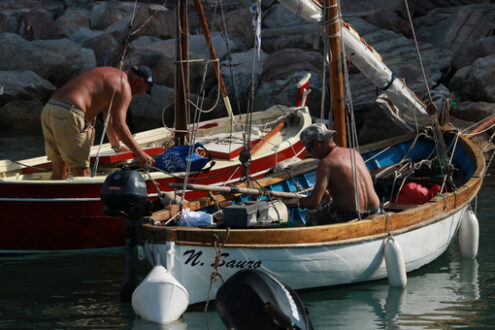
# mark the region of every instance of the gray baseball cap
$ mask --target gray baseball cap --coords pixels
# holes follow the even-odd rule
[[[332,137],[337,132],[334,130],[330,130],[322,123],[314,123],[307,127],[301,132],[300,137],[301,142],[305,146],[309,146],[316,140],[320,141],[324,141]]]

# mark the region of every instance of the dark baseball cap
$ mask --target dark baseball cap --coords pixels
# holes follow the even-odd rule
[[[153,87],[154,81],[153,74],[150,68],[144,65],[136,65],[131,68],[132,72],[138,76],[144,79],[144,81],[150,85],[150,89],[147,91],[150,95],[151,93],[151,87]]]

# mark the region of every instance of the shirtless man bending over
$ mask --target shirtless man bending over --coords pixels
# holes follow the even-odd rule
[[[318,207],[324,198],[332,197],[332,204],[324,207],[319,211],[316,217],[310,220],[308,224],[324,224],[348,221],[357,218],[363,218],[379,212],[379,198],[375,192],[371,176],[360,154],[353,149],[337,146],[333,140],[334,130],[328,130],[324,124],[319,123],[311,125],[301,132],[300,140],[313,157],[320,159],[316,172],[316,182],[312,194],[299,200],[299,204],[301,208],[313,209]],[[356,168],[356,180],[359,203],[359,210],[356,203],[352,163],[353,156]],[[297,201],[291,200],[287,205],[293,207],[297,206]]]
[[[91,174],[89,167],[90,161],[89,153],[94,140],[94,120],[101,111],[105,119],[111,105],[109,122],[106,133],[109,141],[116,152],[131,151],[139,159],[143,166],[147,163],[155,165],[154,159],[144,152],[134,139],[126,123],[126,117],[129,105],[134,95],[140,95],[146,91],[150,91],[153,84],[153,76],[151,71],[147,66],[139,65],[128,71],[123,72],[116,68],[110,67],[100,67],[92,69],[76,77],[57,90],[42,110],[41,119],[47,157],[52,161],[52,174],[51,179],[66,179],[70,170],[74,176],[87,176]],[[124,142],[125,146],[120,146],[120,141]]]

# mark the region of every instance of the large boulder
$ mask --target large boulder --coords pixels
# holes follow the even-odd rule
[[[448,49],[455,55],[465,47],[465,45],[473,42],[481,38],[489,36],[494,22],[490,22],[491,18],[487,15],[487,11],[494,11],[495,6],[491,5],[471,5],[467,6],[435,9],[423,17],[417,18],[414,22],[417,32],[418,37],[423,41]]]
[[[133,31],[137,31],[135,35],[140,36],[146,35],[158,37],[162,39],[175,38],[176,34],[176,16],[175,12],[160,5],[151,4],[147,5],[142,4],[138,9],[134,21]]]
[[[404,128],[395,122],[380,108],[378,104],[372,104],[371,109],[364,114],[363,125],[359,131],[358,136],[359,144],[363,145],[402,135],[405,133]]]
[[[43,39],[46,35],[48,29],[53,30],[54,28],[52,20],[63,13],[64,7],[61,1],[51,0],[46,0],[42,1],[36,0],[5,0],[0,2],[0,33],[5,32],[15,33],[25,36],[30,35],[34,38],[35,34]]]
[[[449,88],[459,96],[461,100],[481,101],[495,103],[495,54],[477,59],[472,65],[464,67],[457,71],[449,84]]]
[[[313,50],[319,41],[319,28],[317,24],[309,23],[305,24],[290,26],[282,26],[278,28],[271,28],[262,31],[262,39],[261,44],[264,51],[270,53],[287,48],[297,48],[305,50]]]
[[[288,8],[281,4],[276,4],[263,13],[263,29],[277,28],[298,25],[304,24],[306,23],[303,18],[302,18],[291,11]]]
[[[235,105],[233,100],[239,98],[241,105],[246,105],[252,85],[255,91],[260,83],[260,78],[263,64],[268,55],[261,51],[259,59],[256,59],[253,73],[253,49],[246,51],[232,54],[231,60],[227,59],[221,62],[221,67],[228,95],[231,97],[231,104]],[[216,99],[218,92],[218,87],[217,80],[215,79],[209,84],[215,86],[209,90],[208,97],[211,99]]]
[[[223,60],[227,57],[229,53],[233,53],[244,52],[247,50],[242,41],[235,37],[227,33],[223,32],[216,32],[211,34],[211,41],[213,45],[216,55],[219,60]],[[210,57],[207,44],[203,35],[198,34],[196,35],[189,35],[189,51],[199,57],[206,59],[210,59]]]
[[[63,15],[59,17],[55,20],[55,24],[65,37],[68,37],[83,28],[89,29],[89,11],[84,9],[74,8],[70,7],[65,11]]]
[[[130,107],[130,112],[134,129],[138,131],[160,127],[162,126],[165,119],[170,118],[173,120],[167,122],[168,126],[172,126],[173,122],[174,114],[173,115],[174,89],[164,86],[154,85],[151,96],[146,93],[140,96],[133,97]]]
[[[456,118],[473,123],[477,123],[495,114],[495,103],[479,102],[464,101],[456,104],[452,107],[450,111],[450,115]]]
[[[476,59],[487,56],[491,54],[495,54],[495,36],[489,36],[491,37],[482,38],[475,41],[476,42],[466,44],[458,53],[456,57],[453,60],[453,68],[459,69],[465,66],[472,64]]]
[[[117,22],[125,17],[131,17],[133,10],[134,6],[134,2],[122,2],[115,0],[111,0],[109,1],[101,1],[97,2],[92,8],[91,12],[90,21],[91,29],[96,30],[102,30]]]
[[[3,60],[0,63],[0,70],[31,70],[58,87],[75,76],[96,66],[96,60],[93,51],[89,49],[82,48],[77,44],[66,39],[56,40],[37,40],[30,42],[17,35],[9,33],[0,34],[0,56]]]
[[[282,49],[269,55],[263,65],[262,80],[264,82],[268,82],[274,80],[284,80],[298,71],[311,72],[321,74],[322,61],[321,56],[318,52],[312,51],[307,51],[295,48],[288,49]]]
[[[22,25],[24,39],[31,40],[59,39],[64,38],[64,34],[62,32],[54,22],[54,17],[52,13],[46,10],[32,9],[23,15],[22,19],[23,27]]]
[[[0,71],[0,85],[3,89],[0,99],[0,106],[2,106],[9,102],[17,100],[24,100],[28,99],[37,100],[41,102],[46,101],[56,89],[56,87],[48,81],[42,78],[32,71],[22,70],[17,71]]]
[[[243,8],[231,11],[225,14],[224,18],[225,22],[225,28],[223,24],[223,19],[220,17],[213,21],[214,29],[218,31],[222,31],[227,30],[229,34],[239,39],[244,43],[245,47],[249,48],[253,47],[254,42],[254,38],[252,22],[252,18],[249,7]],[[263,50],[265,48],[262,46]],[[263,45],[263,39],[262,42]]]
[[[31,133],[37,132],[41,133],[40,115],[44,104],[37,100],[17,100],[8,103],[1,107],[0,108],[0,127],[17,130],[28,131]]]
[[[171,87],[175,86],[175,40],[161,40],[156,37],[144,36],[138,38],[130,44],[132,50],[126,60],[126,64],[130,66],[131,65],[141,64],[149,66],[152,69],[156,83],[165,85]]]
[[[313,72],[298,71],[285,79],[279,80],[274,80],[262,83],[257,90],[255,96],[255,111],[261,111],[268,108],[273,105],[278,104],[289,106],[296,106],[297,93],[298,91],[297,84],[307,73],[311,73],[309,88],[311,91],[308,96],[307,101],[307,105],[312,116],[316,118],[320,118],[321,109],[322,87],[322,79],[320,75]],[[328,112],[330,111],[328,93],[325,102],[323,109],[324,118],[328,118]]]

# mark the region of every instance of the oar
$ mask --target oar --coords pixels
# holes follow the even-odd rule
[[[292,192],[282,192],[265,190],[261,189],[251,188],[242,188],[234,186],[217,186],[197,184],[186,184],[185,189],[196,190],[208,191],[224,193],[239,193],[251,195],[265,195],[274,197],[295,198],[302,198],[306,196],[300,193]],[[173,188],[183,188],[183,184],[179,183],[170,183],[169,186]]]

